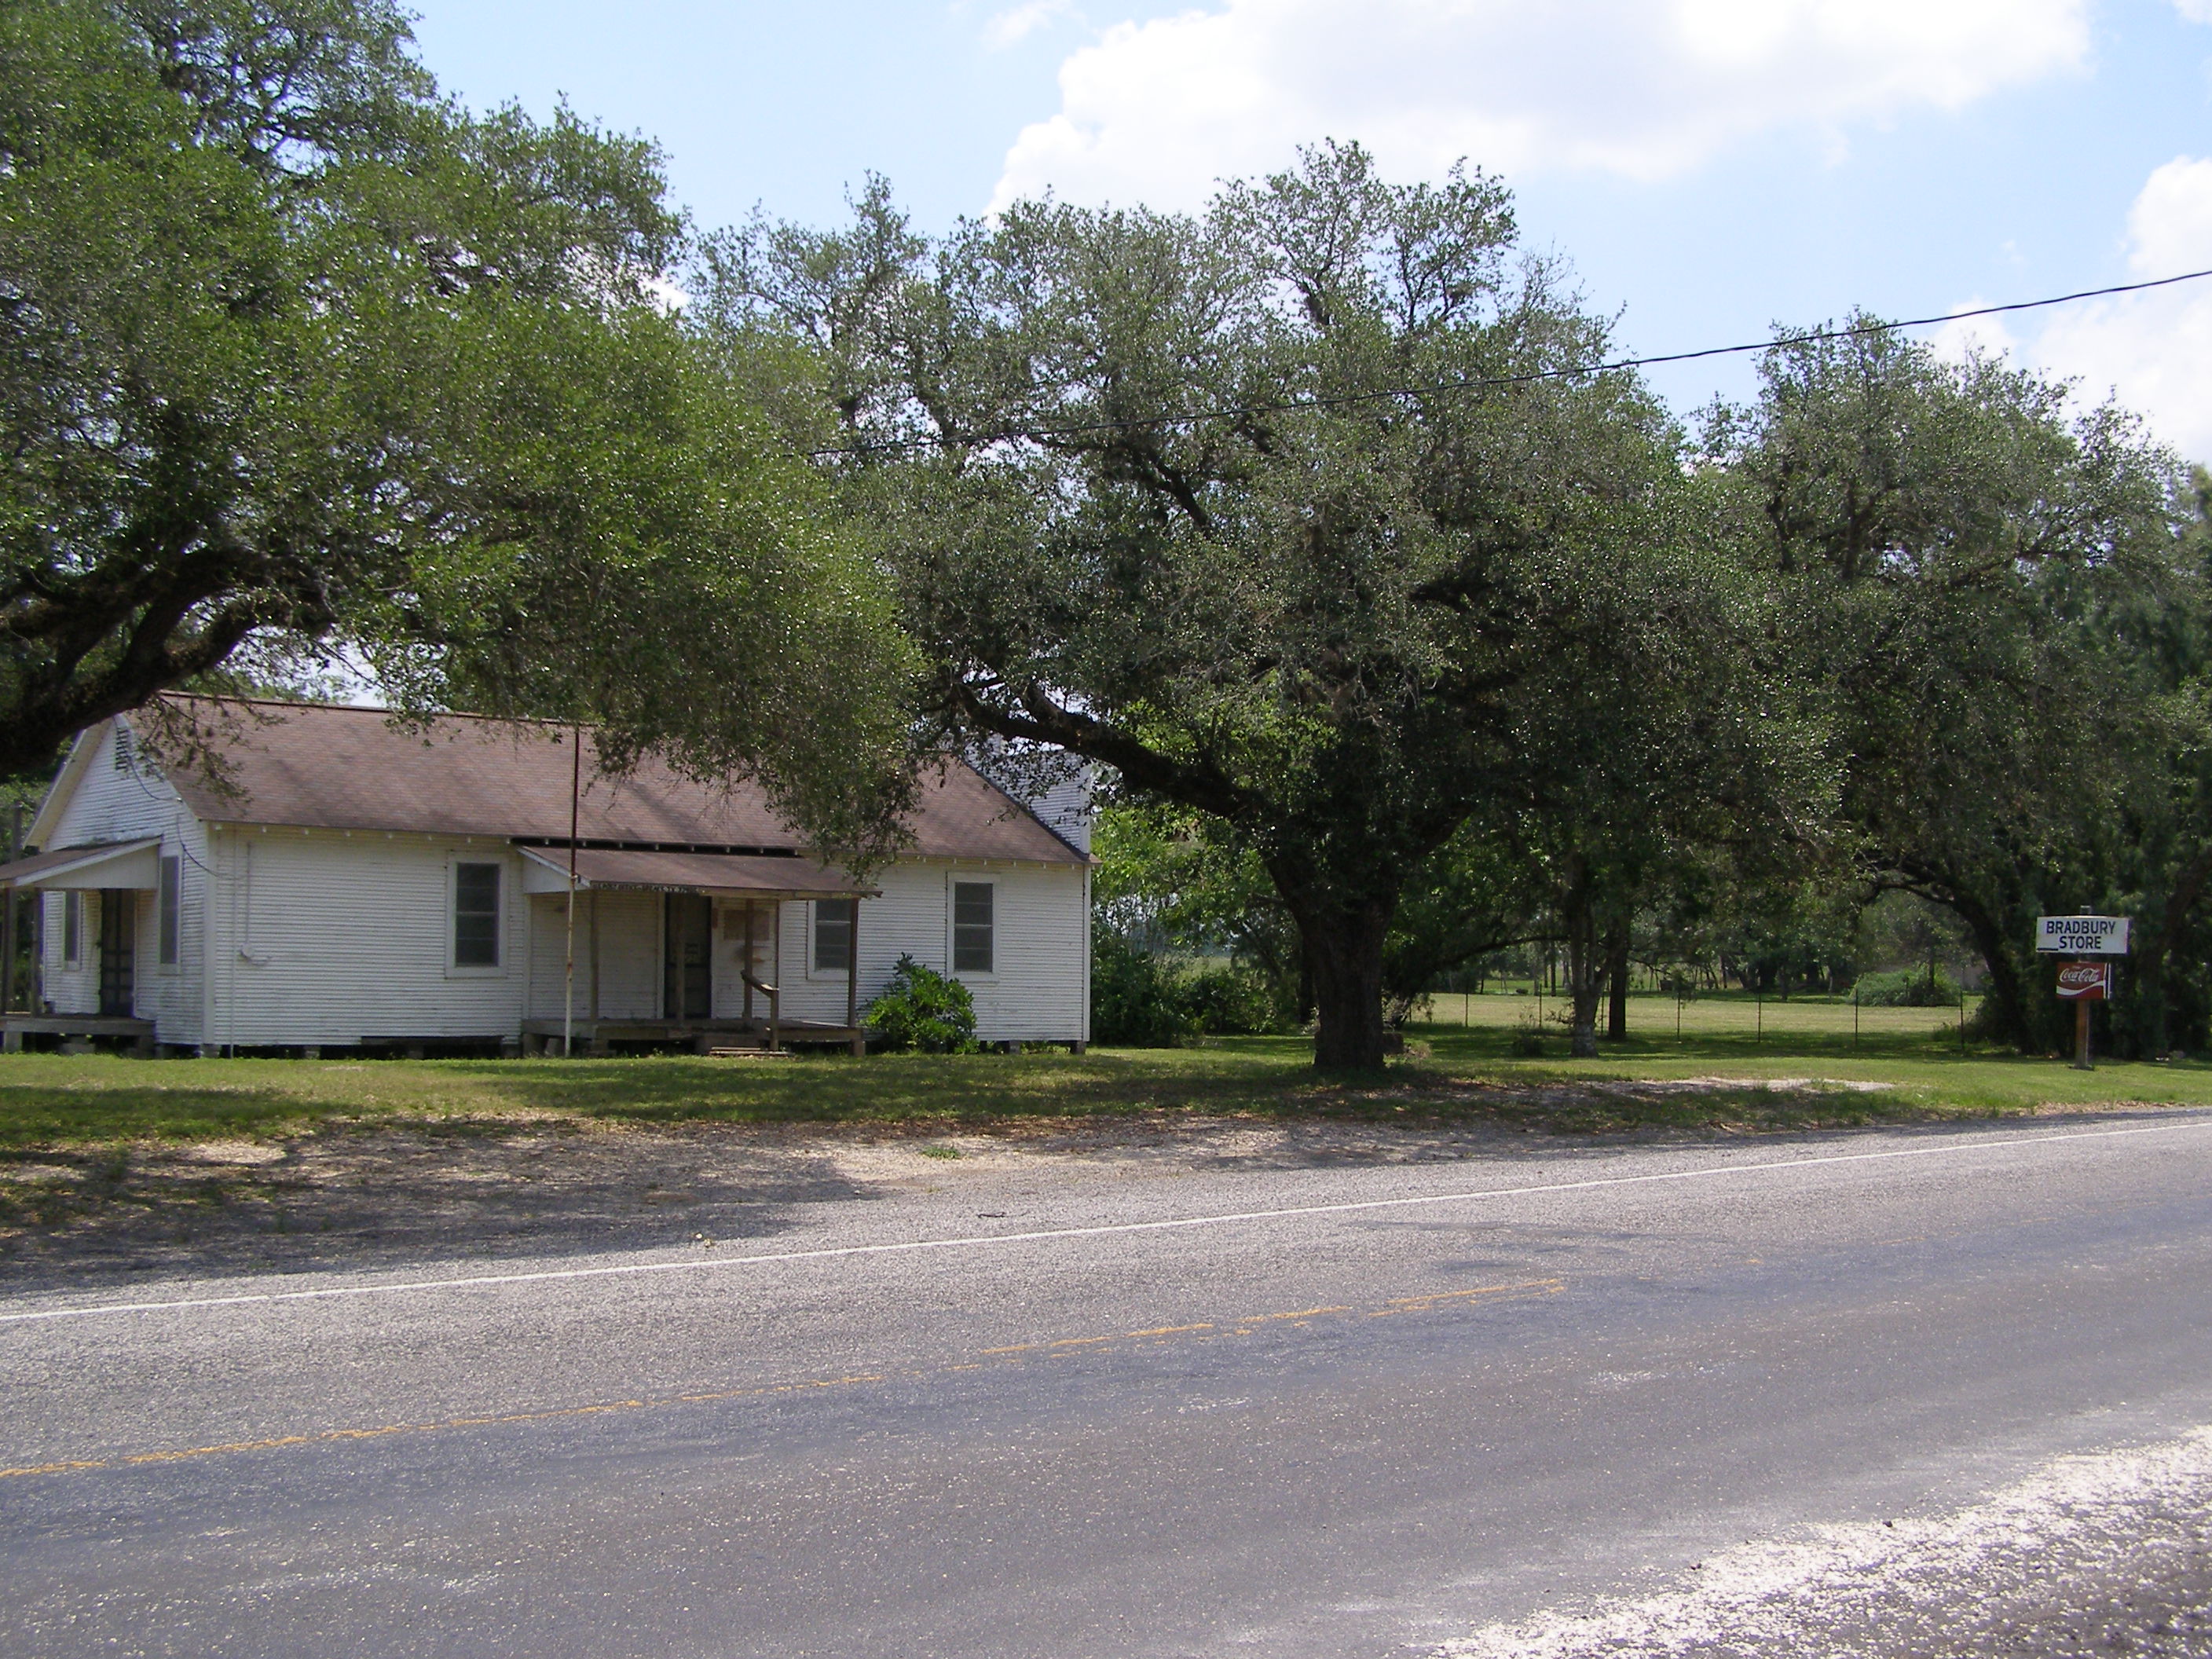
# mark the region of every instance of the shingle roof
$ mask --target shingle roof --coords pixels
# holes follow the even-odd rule
[[[214,764],[174,763],[167,774],[191,811],[206,822],[400,831],[565,842],[569,835],[573,756],[566,725],[442,715],[421,730],[397,726],[386,710],[354,707],[173,696],[162,698],[166,717],[143,723],[165,750],[177,746],[167,725],[180,720]],[[578,834],[586,843],[801,851],[796,833],[774,814],[757,784],[703,785],[649,757],[624,776],[595,776],[596,743],[586,727]],[[1085,858],[971,768],[957,761],[924,773],[908,854],[1080,865]]]

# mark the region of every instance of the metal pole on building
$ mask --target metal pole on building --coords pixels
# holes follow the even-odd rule
[[[848,953],[846,1023],[848,1033],[854,1033],[848,1038],[853,1053],[857,1058],[865,1054],[865,1039],[859,1036],[857,991],[858,979],[859,936],[858,926],[860,897],[857,894],[850,900],[852,921],[848,934]]]
[[[575,966],[574,938],[577,885],[577,857],[580,788],[580,725],[572,724],[572,792],[566,922],[566,959],[564,984],[563,1059],[572,1058]]]
[[[11,885],[0,890],[0,1015],[14,1011],[18,933],[18,918],[21,908],[20,890]],[[20,855],[22,833],[22,805],[16,804],[10,806],[5,847],[5,861],[12,862]]]

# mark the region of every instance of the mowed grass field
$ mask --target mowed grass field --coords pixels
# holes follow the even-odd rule
[[[1952,1010],[1862,1010],[1856,1036],[1849,1002],[1704,998],[1682,1007],[1680,1039],[1671,998],[1632,998],[1630,1041],[1588,1062],[1568,1060],[1564,1031],[1549,1026],[1540,1056],[1512,1052],[1532,997],[1439,998],[1435,1019],[1409,1028],[1409,1052],[1377,1078],[1340,1080],[1315,1075],[1304,1039],[1228,1039],[1189,1048],[988,1054],[715,1060],[688,1056],[590,1060],[164,1060],[28,1054],[0,1057],[0,1157],[147,1141],[265,1138],[404,1123],[464,1134],[532,1120],[610,1124],[793,1124],[920,1134],[1095,1116],[1324,1115],[1397,1122],[1487,1121],[1577,1134],[1656,1129],[1753,1131],[2134,1106],[2212,1105],[2212,1067],[2197,1060],[2105,1064],[2086,1074],[2051,1059],[1959,1048]]]
[[[1875,1044],[1892,1039],[1929,1039],[1946,1032],[1955,1041],[1959,1011],[1955,1008],[1854,1007],[1848,997],[1823,996],[1759,1000],[1734,991],[1684,1000],[1654,993],[1630,997],[1631,1042],[1656,1049],[1680,1035],[1686,1041],[1809,1042],[1818,1046],[1858,1033],[1863,1043]],[[1424,1012],[1427,1026],[1510,1031],[1533,1022],[1563,1047],[1567,1003],[1559,997],[1495,992],[1488,994],[1437,994]],[[1969,997],[1966,1012],[1972,1014],[1979,1000]]]

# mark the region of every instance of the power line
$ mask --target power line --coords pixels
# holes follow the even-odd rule
[[[2078,291],[2045,298],[1973,308],[1929,317],[1867,323],[1844,329],[1821,329],[1759,341],[1679,352],[1614,359],[1595,364],[1528,371],[1510,375],[1462,378],[1418,386],[1395,387],[1264,404],[1224,404],[1191,411],[1060,425],[1006,428],[963,440],[970,444],[1073,436],[1146,427],[1185,425],[1212,419],[1341,407],[1393,398],[1523,386],[1556,380],[1750,353],[2058,306],[2090,299],[2135,293],[2212,277],[2210,268],[2162,278]],[[807,451],[809,459],[859,456],[923,447],[945,441],[936,437],[910,437]]]

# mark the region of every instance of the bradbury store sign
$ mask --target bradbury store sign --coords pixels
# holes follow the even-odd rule
[[[2085,915],[2043,916],[2038,921],[2037,951],[2074,958],[2059,967],[2056,987],[2057,996],[2073,1001],[2076,1007],[2075,1067],[2087,1070],[2091,1064],[2090,1003],[2111,999],[2115,987],[2112,958],[2127,956],[2130,947],[2130,918]]]

